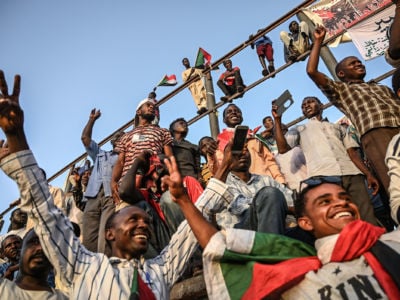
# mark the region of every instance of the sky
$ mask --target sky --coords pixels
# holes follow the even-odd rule
[[[256,34],[258,29],[264,28],[303,2],[293,0],[275,1],[255,0],[245,1],[219,0],[187,1],[75,0],[64,1],[44,0],[1,0],[0,5],[0,68],[4,71],[11,90],[14,74],[22,75],[20,102],[25,114],[25,129],[29,144],[39,164],[50,177],[84,152],[80,137],[92,108],[100,109],[102,114],[94,126],[93,140],[100,141],[133,118],[136,106],[166,74],[176,74],[178,86],[157,88],[157,98],[161,99],[182,83],[181,74],[184,69],[181,62],[182,58],[188,57],[193,66],[199,46],[212,55],[212,62],[217,60],[248,39],[250,34]],[[301,115],[300,105],[304,96],[317,96],[325,103],[326,99],[305,73],[305,61],[296,63],[252,89],[235,102],[243,111],[244,124],[252,128],[261,125],[263,117],[270,115],[271,101],[288,88],[296,102],[283,114],[283,122],[292,121]],[[195,116],[197,110],[189,91],[186,89],[160,107],[161,116],[160,126],[168,128],[172,121],[179,117],[189,120]],[[249,85],[261,78],[261,66],[255,51],[249,47],[231,58],[234,66],[239,66],[245,84]],[[0,172],[0,212],[4,211],[10,203],[20,197],[15,183]],[[288,29],[289,20],[268,33],[273,42],[275,64],[276,68],[284,64],[282,43],[279,39],[279,31]],[[196,144],[201,137],[210,134],[208,116],[190,126],[188,140]],[[366,62],[368,80],[391,70],[382,57]],[[352,43],[347,43],[331,49],[337,61],[349,55],[361,57]],[[343,115],[332,106],[324,114],[331,122],[338,119]],[[212,71],[217,102],[223,94],[215,84],[223,69],[222,65],[219,71]],[[57,178],[51,184],[55,186],[64,187],[65,175]],[[221,130],[225,127],[221,119],[223,107],[219,109],[219,125]],[[6,232],[9,214],[6,214],[2,233]],[[320,70],[329,73],[320,61]],[[390,85],[390,80],[384,80],[383,84]],[[0,140],[5,138],[1,131]]]

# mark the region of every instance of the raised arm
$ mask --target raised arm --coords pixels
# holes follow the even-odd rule
[[[233,138],[232,138],[225,147],[224,150],[223,158],[221,163],[218,167],[214,175],[214,178],[220,180],[220,181],[225,183],[228,175],[231,170],[232,160],[232,151],[231,151],[233,143]]]
[[[96,121],[101,115],[101,114],[100,110],[96,110],[95,107],[93,110],[92,108],[90,115],[89,114],[89,119],[82,132],[81,139],[82,142],[85,147],[89,147],[90,143],[92,139],[92,133],[93,127]]]
[[[275,127],[274,125],[275,135],[275,139],[277,144],[278,150],[279,153],[282,154],[288,152],[291,148],[287,142],[283,133],[281,118],[281,114],[280,116],[277,111],[278,107],[278,106],[274,104],[273,103],[271,112],[274,119]]]
[[[29,147],[25,135],[23,127],[24,116],[19,104],[19,100],[20,86],[21,79],[20,75],[15,75],[14,80],[14,84],[13,91],[11,95],[8,92],[8,88],[7,83],[5,79],[4,72],[0,69],[0,93],[1,91],[0,100],[0,126],[4,133],[6,137],[8,145],[8,149],[9,153],[14,153],[20,151],[29,149]]]
[[[314,42],[310,53],[306,69],[308,75],[314,82],[318,87],[323,87],[327,85],[327,80],[326,75],[318,70],[319,59],[320,53],[322,46],[326,33],[326,29],[321,25],[317,25],[313,34],[314,38]]]
[[[19,105],[19,91],[20,79],[18,75],[15,78],[13,95],[9,95],[6,82],[2,71],[0,71],[0,89],[2,94],[0,97],[0,126],[6,136],[8,142],[9,154],[1,158],[0,166],[5,173],[16,182],[19,188],[21,196],[21,209],[29,214],[35,225],[34,229],[38,236],[43,247],[45,253],[55,269],[57,274],[64,286],[70,285],[76,273],[81,273],[81,266],[85,266],[93,255],[85,255],[85,251],[76,237],[73,232],[72,226],[66,217],[54,206],[52,197],[49,191],[48,184],[32,153],[29,148],[25,135],[23,127],[23,112]],[[77,259],[79,254],[79,262]]]
[[[152,152],[148,151],[143,151],[145,152],[140,153],[138,157],[135,158],[130,168],[122,179],[120,184],[118,188],[118,193],[120,198],[126,202],[131,203],[137,203],[144,200],[144,198],[140,190],[141,187],[136,187],[136,175],[140,169],[142,174],[146,174],[149,170],[150,164],[150,157],[152,156]]]

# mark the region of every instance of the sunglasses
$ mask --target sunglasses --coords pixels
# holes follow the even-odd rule
[[[310,187],[314,187],[319,185],[323,183],[331,183],[335,184],[342,185],[342,181],[340,176],[314,176],[300,182],[300,186],[299,188],[300,194],[305,188]]]

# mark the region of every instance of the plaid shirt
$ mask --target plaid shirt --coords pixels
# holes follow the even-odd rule
[[[398,100],[393,92],[389,87],[372,82],[373,83],[347,83],[335,81],[328,78],[328,84],[323,87],[319,87],[321,90],[334,105],[350,119],[357,129],[361,136],[373,129],[383,127],[400,127],[400,100]]]

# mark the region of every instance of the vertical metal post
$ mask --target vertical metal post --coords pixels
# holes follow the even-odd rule
[[[320,56],[323,61],[327,67],[330,73],[334,80],[340,81],[335,72],[335,68],[337,64],[337,60],[327,46],[323,46],[321,49]],[[315,29],[315,25],[312,22],[303,12],[299,12],[297,15],[298,19],[307,23],[309,27],[310,33],[310,38],[312,39],[313,38],[312,31],[313,33]]]
[[[219,127],[217,112],[215,108],[215,97],[211,72],[209,72],[205,77],[205,84],[207,95],[207,109],[210,110],[214,110],[208,115],[209,117],[210,131],[211,135],[215,140],[220,132]]]

